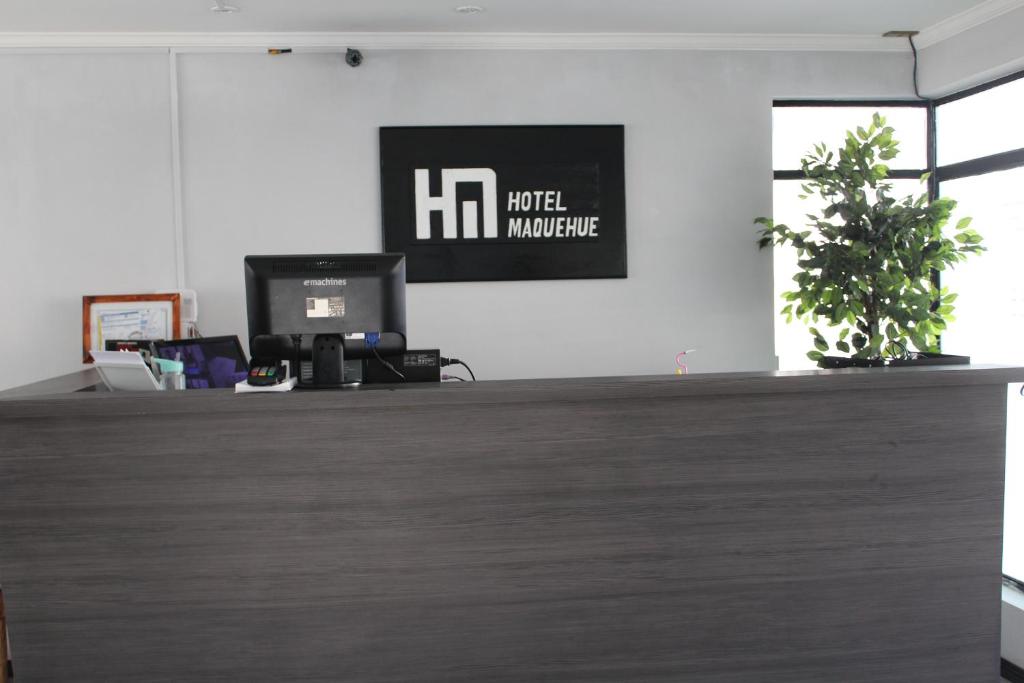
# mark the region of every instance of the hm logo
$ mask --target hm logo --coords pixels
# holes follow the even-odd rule
[[[458,213],[456,189],[459,184],[477,183],[482,186],[483,214],[483,238],[494,238],[498,236],[496,172],[489,168],[441,169],[441,196],[431,196],[429,185],[429,169],[415,169],[416,235],[417,240],[431,239],[431,212],[440,211],[442,215],[442,235],[444,239],[458,239]],[[462,201],[461,211],[462,217],[463,237],[467,239],[479,238],[477,201]]]

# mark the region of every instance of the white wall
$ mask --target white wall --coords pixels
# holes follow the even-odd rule
[[[625,280],[410,284],[408,295],[410,345],[437,348],[471,362],[478,375],[485,378],[670,373],[677,350],[697,348],[690,365],[694,371],[767,369],[773,366],[771,256],[756,249],[752,217],[771,213],[771,100],[775,97],[901,97],[909,95],[910,56],[898,53],[369,51],[363,66],[352,70],[337,54],[184,54],[179,56],[186,269],[186,285],[198,289],[203,333],[245,335],[241,258],[246,253],[375,251],[381,249],[377,133],[380,125],[625,123],[629,278]],[[14,329],[41,330],[59,340],[58,353],[0,337],[0,358],[6,367],[16,350],[36,364],[0,378],[0,388],[75,369],[80,333],[77,312],[81,294],[168,287],[173,278],[166,62],[153,55],[0,56],[0,99],[16,103],[16,115],[0,114],[0,122],[21,147],[18,169],[0,155],[0,177],[43,166],[48,180],[28,196],[10,197],[8,183],[0,185],[4,240],[19,256],[39,243],[55,251],[54,268],[77,273],[57,280],[21,257],[4,273],[3,308],[15,306]],[[82,231],[109,228],[123,235],[129,227],[151,235],[120,253],[127,265],[102,269],[80,264]],[[25,143],[25,131],[39,116],[52,116],[55,128],[77,119],[82,100],[89,102],[89,134],[70,141]],[[53,65],[49,85],[25,86],[23,74],[44,70],[39,64]],[[109,139],[91,131],[107,118],[116,119],[125,137]],[[33,312],[43,303],[62,314],[41,324]],[[111,94],[89,78],[103,78],[120,86]],[[22,282],[48,282],[45,298]],[[87,178],[71,170],[89,161]],[[61,213],[52,200],[72,197]],[[18,217],[7,218],[12,203],[23,208]]]
[[[280,58],[235,54],[183,54],[180,64],[189,283],[202,292],[204,309],[233,332],[245,326],[240,264],[244,252],[342,252],[380,249],[379,182],[377,171],[377,127],[384,125],[559,123],[625,123],[626,129],[629,279],[625,280],[423,284],[409,286],[409,342],[416,347],[439,347],[471,362],[482,377],[512,377],[671,372],[675,351],[696,347],[694,369],[723,370],[771,367],[770,261],[754,247],[751,217],[770,210],[770,102],[773,95],[904,94],[906,63],[890,56],[727,53],[405,52],[370,53],[360,69],[349,69],[336,54],[307,54]]]
[[[0,55],[0,312],[0,390],[81,368],[81,295],[148,291],[175,286],[172,222],[168,70],[166,54],[77,54],[73,55]]]
[[[1004,14],[995,19],[958,34],[920,51],[919,83],[922,94],[934,97],[949,94],[1024,69],[1024,41],[1020,38],[1024,32],[1024,7]]]

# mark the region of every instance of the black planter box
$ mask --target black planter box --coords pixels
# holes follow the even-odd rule
[[[970,365],[970,357],[966,356],[921,352],[915,352],[912,358],[904,359],[867,359],[833,356],[825,356],[818,363],[819,367],[827,369],[858,367],[911,367],[935,365]]]
[[[893,367],[902,366],[945,365],[969,365],[971,361],[969,356],[954,355],[937,353],[920,352],[916,352],[914,358],[906,359],[893,359],[889,360],[888,365]]]

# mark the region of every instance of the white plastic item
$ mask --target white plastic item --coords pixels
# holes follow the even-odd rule
[[[94,361],[94,365],[107,388],[113,391],[157,391],[163,389],[139,352],[101,351],[95,350],[90,352]]]
[[[235,393],[280,393],[290,391],[297,385],[297,378],[292,377],[282,382],[272,385],[259,386],[249,385],[245,379],[235,385]]]
[[[168,390],[185,390],[186,388],[184,374],[180,372],[169,372],[161,374],[160,383],[163,389]]]

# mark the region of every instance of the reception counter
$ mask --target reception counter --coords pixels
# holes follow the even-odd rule
[[[1024,381],[1024,368],[933,367],[929,368],[463,383],[249,396],[214,390],[141,394],[14,392],[0,398],[0,567],[17,681],[143,681],[586,681],[991,683],[998,680],[1002,514],[1007,383]]]

